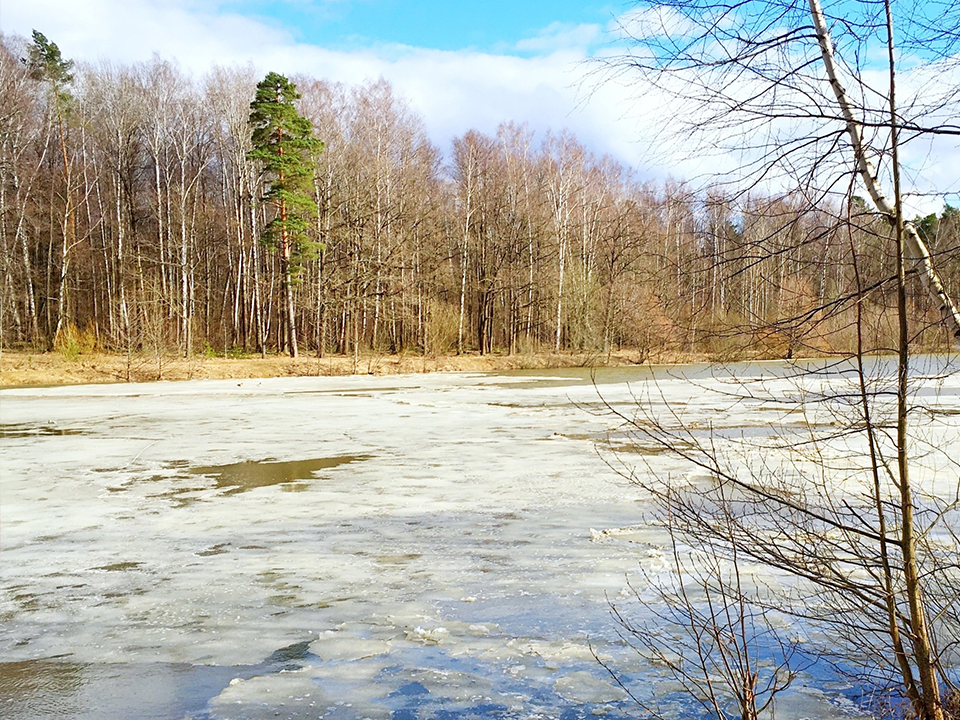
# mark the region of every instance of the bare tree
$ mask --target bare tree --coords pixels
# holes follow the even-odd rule
[[[664,570],[644,572],[645,587],[630,586],[639,614],[622,603],[611,605],[623,641],[637,651],[643,660],[664,668],[683,690],[676,695],[691,697],[709,716],[721,720],[754,720],[775,714],[777,700],[801,674],[816,662],[813,656],[800,652],[796,624],[778,608],[757,568],[749,569],[736,556],[735,528],[726,517],[718,520],[716,535],[724,540],[717,546],[711,538],[697,548],[684,544],[671,526],[671,507],[665,505],[660,520],[668,529],[669,547]],[[627,694],[653,718],[676,717],[683,709],[657,693],[642,693],[625,682],[609,662],[595,656]],[[724,562],[727,547],[733,547],[732,563]]]
[[[593,156],[570,132],[541,136],[507,121],[494,135],[468,134],[484,152],[469,174],[457,159],[444,167],[417,114],[381,79],[350,88],[298,77],[307,95],[297,105],[332,143],[327,153],[310,159],[309,193],[318,213],[304,227],[307,243],[329,248],[305,261],[287,293],[281,259],[254,240],[271,215],[252,200],[261,193],[239,124],[253,94],[249,71],[216,69],[199,84],[159,57],[139,65],[80,67],[61,135],[47,84],[29,78],[28,39],[4,37],[3,191],[0,197],[4,256],[0,284],[5,343],[53,345],[60,320],[88,329],[106,349],[141,353],[147,304],[154,333],[168,333],[180,350],[266,351],[288,343],[284,328],[295,324],[299,341],[354,356],[421,349],[497,352],[635,350],[640,359],[676,351],[726,357],[851,351],[855,348],[853,274],[846,256],[845,209],[849,205],[865,288],[864,317],[892,348],[898,329],[887,313],[895,304],[896,255],[888,241],[889,215],[846,197],[847,189],[873,203],[851,154],[851,134],[823,69],[823,54],[806,2],[777,7],[783,20],[807,22],[806,28],[764,45],[745,45],[741,62],[716,63],[698,80],[693,66],[677,68],[662,84],[709,113],[688,112],[670,120],[673,127],[692,120],[685,145],[701,154],[697,139],[714,139],[716,148],[744,150],[749,186],[736,186],[730,174],[703,192],[677,183],[641,184],[619,162]],[[914,277],[938,278],[947,294],[960,278],[960,225],[949,209],[922,219],[917,242],[904,222],[909,311],[918,318],[923,347],[935,345],[933,324],[943,293],[914,292]],[[828,17],[839,75],[878,183],[889,186],[889,104],[862,84],[855,71],[865,48]],[[704,51],[735,50],[732,20],[763,3],[710,16],[706,4],[672,3],[668,13],[637,15],[644,39],[687,51],[692,63],[698,36]],[[950,94],[910,96],[915,76],[911,67],[898,114],[899,146],[906,153],[918,137],[950,143]],[[770,97],[768,89],[787,106],[787,117],[770,120]],[[746,130],[741,142],[724,145],[723,124]],[[646,53],[609,68],[635,69],[659,55]],[[939,124],[915,122],[919,97]],[[862,29],[886,32],[882,13]],[[941,65],[926,64],[929,74],[949,63],[940,44]],[[723,42],[710,44],[711,17]],[[737,102],[723,106],[724,88]]]
[[[49,146],[46,134],[37,158],[32,150],[36,147],[31,141],[39,131],[35,99],[31,97],[31,75],[16,56],[17,50],[4,44],[0,52],[0,103],[3,109],[0,113],[0,233],[3,243],[4,287],[3,321],[0,330],[0,342],[7,339],[5,332],[11,316],[17,331],[12,338],[24,338],[35,344],[39,338],[38,315],[34,274],[35,270],[28,238],[28,212],[37,178],[41,173]]]
[[[835,215],[837,229],[851,219],[838,198],[863,187],[889,229],[882,234],[893,249],[894,266],[869,287],[858,269],[869,260],[858,254],[850,228],[847,285],[832,302],[797,308],[777,320],[792,325],[817,323],[840,307],[856,310],[857,346],[846,367],[857,380],[850,392],[821,387],[795,399],[806,412],[830,412],[836,430],[811,430],[803,442],[774,439],[737,464],[721,450],[722,440],[697,434],[676,413],[670,421],[648,414],[626,420],[642,439],[655,442],[708,473],[707,484],[680,491],[666,483],[641,481],[660,502],[669,502],[675,526],[691,543],[721,541],[725,548],[793,574],[828,599],[827,610],[799,610],[805,618],[830,625],[852,655],[880,654],[918,718],[943,720],[942,688],[951,686],[942,644],[956,631],[957,596],[955,566],[941,551],[957,553],[956,536],[944,533],[956,520],[955,492],[930,476],[927,454],[951,453],[942,440],[926,449],[919,437],[910,365],[918,320],[908,299],[910,276],[918,276],[942,316],[942,326],[960,347],[960,318],[921,235],[904,217],[901,156],[908,140],[956,135],[946,113],[956,108],[958,89],[949,83],[928,85],[904,102],[897,98],[898,66],[893,44],[927,51],[920,63],[930,72],[951,64],[956,42],[956,9],[951,3],[917,5],[895,17],[891,3],[836,4],[835,16],[827,16],[818,0],[767,0],[730,4],[706,0],[670,0],[640,5],[623,26],[637,50],[607,63],[607,70],[637,72],[644,82],[686,108],[680,122],[692,150],[701,151],[706,143],[738,154],[739,164],[721,179],[736,199],[748,191],[794,186],[808,208]],[[892,310],[897,358],[894,362],[866,359],[885,347],[865,342],[864,309],[871,296],[881,311]],[[793,239],[786,252],[761,247],[762,256],[786,258],[812,238],[838,238],[830,227],[802,222],[803,212],[777,232]],[[709,266],[737,275],[743,266],[720,247]],[[732,392],[745,402],[763,402],[756,386],[744,384]],[[891,288],[896,305],[885,309],[882,297]],[[869,66],[878,50],[887,58],[878,68]],[[892,183],[892,196],[881,190],[883,180]],[[731,532],[716,530],[722,516]]]

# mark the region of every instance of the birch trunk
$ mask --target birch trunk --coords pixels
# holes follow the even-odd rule
[[[852,105],[841,81],[834,54],[832,41],[819,0],[809,0],[810,9],[827,75],[846,123],[846,127],[852,146],[858,174],[875,205],[891,224],[896,224],[896,206],[885,195],[863,141],[860,124],[854,116]],[[960,312],[946,291],[940,277],[933,264],[929,250],[912,223],[904,222],[903,227],[906,260],[915,267],[926,289],[936,304],[946,327],[952,336],[955,346],[960,350]]]
[[[897,253],[899,340],[897,436],[897,488],[900,502],[901,522],[899,543],[902,554],[902,569],[906,604],[909,609],[906,631],[911,643],[921,692],[920,697],[911,697],[914,711],[921,720],[943,720],[944,713],[940,697],[935,653],[923,601],[923,591],[916,555],[917,538],[913,518],[914,503],[909,475],[907,422],[909,333],[907,323],[906,266],[908,262],[915,266],[926,288],[937,303],[945,324],[960,348],[960,314],[947,294],[933,265],[928,249],[913,225],[903,221],[901,198],[895,92],[895,74],[892,25],[889,1],[884,3],[887,19],[890,82],[889,91],[891,142],[893,154],[894,199],[892,203],[884,194],[863,142],[860,127],[853,114],[851,104],[839,77],[831,39],[819,0],[808,0],[827,74],[844,117],[853,148],[858,172],[874,203],[896,229]],[[914,688],[912,674],[904,673],[903,681],[907,688]]]

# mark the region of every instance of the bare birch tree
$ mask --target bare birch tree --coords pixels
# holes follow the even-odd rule
[[[854,657],[880,656],[918,719],[943,720],[944,693],[953,694],[945,650],[957,629],[956,564],[946,558],[957,552],[955,496],[928,458],[944,451],[942,443],[920,449],[911,371],[912,343],[922,322],[907,299],[913,276],[919,279],[940,314],[946,335],[960,348],[960,316],[916,227],[905,219],[902,153],[909,140],[954,137],[959,86],[949,80],[957,50],[957,9],[953,3],[831,3],[834,15],[826,14],[820,0],[759,0],[730,4],[707,0],[669,0],[641,4],[622,24],[635,49],[605,65],[612,72],[635,72],[647,88],[666,95],[684,111],[677,124],[694,153],[711,146],[737,155],[723,181],[733,197],[748,191],[795,188],[809,208],[835,213],[838,226],[844,224],[842,196],[864,191],[890,230],[883,235],[893,248],[894,267],[869,287],[858,270],[868,261],[850,244],[848,285],[830,305],[856,309],[857,349],[848,362],[857,381],[849,392],[822,390],[798,399],[799,406],[828,408],[839,431],[821,432],[811,427],[809,438],[796,447],[781,438],[738,466],[723,453],[723,438],[703,438],[676,414],[670,421],[643,413],[626,421],[641,440],[654,441],[707,473],[705,486],[680,489],[668,482],[640,479],[656,499],[670,507],[672,521],[691,543],[721,542],[731,554],[742,553],[810,584],[828,602],[796,608],[807,619],[828,627]],[[869,297],[890,289],[895,293],[896,360],[890,363],[869,358],[885,346],[865,343],[863,312]],[[781,228],[794,239],[781,261],[822,229],[792,220]],[[902,100],[898,95],[904,77],[948,73]],[[914,51],[908,72],[898,63],[895,44]],[[729,390],[746,402],[760,398],[755,386]],[[790,318],[811,320],[828,308],[823,304]],[[715,269],[730,256],[720,251],[711,264]]]

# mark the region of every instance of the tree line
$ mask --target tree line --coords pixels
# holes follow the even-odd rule
[[[537,137],[527,126],[506,122],[492,135],[472,130],[454,139],[447,155],[431,142],[421,119],[383,78],[353,87],[308,77],[293,77],[296,112],[312,127],[302,185],[308,199],[297,258],[271,251],[270,232],[281,206],[269,199],[274,178],[256,151],[250,113],[260,79],[252,67],[214,68],[198,80],[159,56],[141,64],[73,64],[41,33],[30,40],[4,35],[0,52],[0,231],[3,265],[0,283],[0,342],[45,350],[77,341],[120,352],[271,352],[297,348],[317,354],[581,351],[601,353],[628,347],[645,356],[663,351],[737,353],[749,345],[768,355],[829,351],[854,342],[851,279],[872,290],[865,308],[878,338],[894,337],[882,309],[895,303],[889,226],[855,196],[843,201],[812,200],[803,192],[696,190],[681,182],[647,182],[615,159],[597,156],[566,130]],[[919,223],[947,286],[960,288],[960,216],[949,206]],[[909,298],[919,317],[937,318],[920,291]]]

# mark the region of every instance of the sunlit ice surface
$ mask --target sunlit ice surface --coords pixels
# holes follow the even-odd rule
[[[619,436],[608,406],[630,414],[636,402],[660,403],[749,436],[794,423],[795,406],[753,408],[701,391],[720,380],[707,368],[678,371],[626,370],[374,377],[215,381],[11,390],[0,393],[0,543],[0,713],[6,718],[285,718],[627,717],[637,709],[597,659],[605,660],[641,695],[677,692],[659,669],[623,644],[610,613],[610,602],[628,602],[639,573],[665,571],[665,532],[641,523],[648,504],[641,490],[613,470],[620,460],[645,472],[681,475],[692,471],[674,457]],[[811,671],[777,710],[785,716],[855,717],[836,677]],[[789,370],[757,364],[733,369],[733,375],[763,375],[792,393]],[[956,378],[930,383],[939,403],[960,413],[960,391]]]

